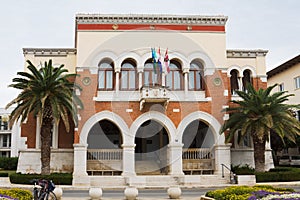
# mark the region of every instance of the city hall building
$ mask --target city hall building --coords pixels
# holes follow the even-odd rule
[[[229,100],[238,99],[235,90],[245,90],[245,85],[251,83],[257,88],[266,88],[267,84],[265,57],[267,50],[226,50],[226,16],[178,15],[122,15],[76,14],[75,48],[23,48],[25,60],[31,60],[36,66],[52,58],[54,65],[64,64],[71,73],[77,73],[76,83],[81,84],[82,90],[75,91],[84,104],[84,109],[79,110],[79,125],[67,134],[63,125],[53,126],[52,139],[51,170],[55,172],[73,172],[73,185],[98,185],[103,187],[118,186],[123,187],[128,186],[145,187],[179,185],[184,186],[205,185],[208,181],[217,184],[229,183],[229,171],[224,166],[248,164],[254,166],[251,138],[247,137],[239,144],[234,140],[229,145],[224,142],[224,133],[219,133],[220,127],[229,116],[221,110],[229,106]],[[40,135],[38,120],[33,116],[22,124],[21,137],[26,138],[26,147],[20,151],[18,173],[40,173]],[[266,148],[266,169],[272,167],[273,163],[269,146]]]

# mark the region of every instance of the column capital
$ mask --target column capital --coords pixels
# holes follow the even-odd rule
[[[88,146],[88,144],[75,143],[74,145],[73,143],[74,150],[77,149],[82,148],[86,149]]]
[[[144,71],[144,66],[140,66],[138,67],[137,68],[137,72],[139,73],[143,73]]]
[[[174,143],[169,143],[168,146],[170,148],[181,148],[185,145],[182,143],[176,143],[172,142]]]
[[[122,144],[122,146],[121,144],[122,148],[135,148],[136,144]]]
[[[115,73],[120,73],[121,71],[121,67],[115,67],[114,69]]]

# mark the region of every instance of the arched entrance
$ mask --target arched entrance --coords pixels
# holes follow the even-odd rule
[[[88,134],[87,141],[88,145],[87,154],[87,171],[89,175],[120,175],[122,171],[122,151],[121,146],[123,142],[122,135],[120,129],[114,123],[106,119],[104,119],[93,125]]]
[[[206,123],[200,120],[194,120],[186,127],[183,133],[183,172],[186,174],[193,174],[212,173],[214,168],[212,148],[215,143],[214,136],[212,131]]]
[[[141,125],[138,129],[135,138],[135,167],[137,175],[160,175],[168,173],[167,146],[169,144],[169,140],[167,132],[164,126],[154,120],[148,120],[141,124]]]

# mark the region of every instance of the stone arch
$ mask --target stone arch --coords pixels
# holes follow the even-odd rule
[[[126,60],[131,60],[135,62],[136,66],[137,67],[141,65],[142,65],[141,58],[137,53],[133,52],[127,52],[123,53],[119,56],[118,57],[116,60],[116,63],[117,61],[120,65],[119,66],[121,67],[121,63],[122,63]]]
[[[138,117],[132,124],[130,128],[130,133],[131,135],[130,140],[131,138],[130,144],[134,144],[134,142],[135,136],[139,127],[145,122],[149,120],[154,120],[164,126],[168,134],[169,139],[169,143],[175,142],[174,141],[174,140],[176,133],[176,128],[172,121],[165,115],[159,112],[155,111],[150,111],[148,112],[143,114]]]
[[[231,76],[230,73],[232,70],[237,70],[239,74],[239,76],[243,76],[241,75],[243,74],[240,66],[234,65],[232,66],[230,66],[227,70],[227,76],[230,77]]]
[[[249,65],[244,66],[242,67],[242,71],[249,70],[251,73],[252,77],[256,77],[257,76],[256,71],[254,67]]]
[[[219,132],[219,131],[221,127],[220,123],[218,122],[216,118],[215,118],[211,115],[205,112],[200,111],[196,111],[196,112],[191,113],[184,118],[180,123],[177,129],[177,138],[175,138],[176,141],[176,139],[179,141],[178,142],[182,143],[183,138],[183,134],[185,129],[192,121],[196,120],[200,120],[207,123],[207,124],[212,131],[214,137],[215,143],[216,145],[224,144],[225,140],[224,134],[220,135]]]
[[[115,66],[117,66],[117,63],[115,63],[117,56],[116,54],[110,51],[106,51],[96,50],[95,51],[91,53],[87,59],[85,61],[82,67],[87,67],[85,66],[92,67],[98,67],[99,62],[104,59],[106,58],[111,60],[114,61]]]
[[[124,144],[126,140],[129,140],[127,138],[129,131],[128,127],[125,121],[118,115],[112,112],[108,111],[103,111],[98,113],[97,113],[90,117],[84,124],[80,134],[80,139],[79,143],[83,145],[86,145],[87,143],[87,139],[89,132],[94,125],[100,121],[105,119],[110,121],[114,123],[120,129],[123,141]]]
[[[200,60],[203,65],[204,69],[204,76],[208,75],[212,75],[215,71],[215,65],[210,57],[204,52],[195,52],[191,54],[187,57],[188,63],[190,63],[194,60]],[[187,66],[191,67],[189,65]]]

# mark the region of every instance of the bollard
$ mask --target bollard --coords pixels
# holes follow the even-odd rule
[[[102,196],[102,190],[101,188],[93,187],[89,189],[89,195],[92,200],[100,200]]]
[[[176,186],[171,186],[167,191],[168,194],[170,199],[179,199],[181,195],[181,191],[180,187]]]
[[[128,187],[124,190],[124,194],[127,200],[135,200],[137,198],[138,194],[138,189],[134,187]]]

